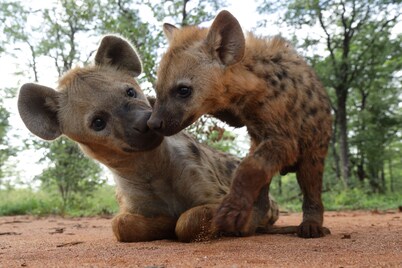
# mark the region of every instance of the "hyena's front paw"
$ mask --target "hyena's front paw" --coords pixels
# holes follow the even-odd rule
[[[192,208],[183,213],[179,218],[177,222],[175,230],[178,240],[182,242],[200,242],[209,240],[214,238],[217,234],[211,223],[217,207],[217,205],[209,204],[211,205],[205,205]]]
[[[314,221],[303,221],[298,227],[297,233],[299,237],[306,238],[318,238],[330,234],[330,230],[329,229]]]
[[[219,207],[216,215],[214,221],[216,228],[220,231],[241,235],[248,232],[248,224],[250,220],[250,216],[253,203],[252,199],[242,196],[235,196],[228,194],[223,201]]]

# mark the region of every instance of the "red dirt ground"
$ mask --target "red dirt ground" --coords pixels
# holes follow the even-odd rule
[[[353,212],[325,212],[325,225],[331,229],[332,234],[321,239],[303,239],[289,235],[262,235],[240,238],[223,238],[208,242],[187,244],[167,240],[139,243],[120,243],[115,240],[110,225],[110,219],[100,218],[78,218],[68,219],[57,217],[36,218],[28,216],[0,217],[0,267],[110,267],[114,266],[137,267],[298,267],[402,267],[402,213],[395,211],[380,212],[376,211],[369,212],[355,211]],[[301,213],[282,214],[277,225],[297,225],[301,218]]]

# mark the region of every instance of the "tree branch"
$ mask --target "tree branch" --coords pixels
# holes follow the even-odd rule
[[[327,28],[325,25],[323,20],[323,16],[321,11],[321,7],[318,7],[318,16],[320,25],[326,35],[327,47],[330,53],[330,55],[334,68],[335,72],[338,73],[337,64],[335,57],[334,49],[333,48],[331,42],[331,37],[328,31],[327,32]]]
[[[187,17],[188,15],[186,9],[187,3],[191,0],[183,0],[182,18],[181,26],[186,26],[187,24]]]
[[[371,48],[374,43],[378,38],[378,37],[388,25],[389,23],[394,22],[397,20],[400,15],[399,13],[398,15],[397,15],[390,19],[385,21],[381,26],[379,30],[375,31],[374,31],[373,35],[371,35],[372,37],[368,44],[365,48],[360,54],[357,58],[356,62],[358,62],[362,60],[362,59]],[[358,76],[361,69],[359,69],[356,67],[355,67],[351,73],[349,81],[352,81]],[[360,65],[363,66],[365,66],[365,64]],[[355,66],[357,66],[357,64],[353,65]]]

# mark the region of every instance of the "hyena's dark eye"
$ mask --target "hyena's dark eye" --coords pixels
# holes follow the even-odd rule
[[[182,98],[186,98],[190,96],[192,92],[192,91],[191,87],[185,86],[179,86],[177,89],[177,95]]]
[[[127,96],[134,98],[138,97],[137,96],[137,94],[135,90],[131,87],[127,89],[126,92]]]
[[[106,121],[101,118],[96,118],[92,121],[91,126],[91,128],[96,131],[100,131],[104,129],[106,126]]]

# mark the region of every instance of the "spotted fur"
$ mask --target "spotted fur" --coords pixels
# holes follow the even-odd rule
[[[154,111],[148,123],[150,127],[167,136],[174,134],[186,127],[204,114],[211,114],[235,126],[245,125],[251,138],[250,152],[237,169],[230,193],[220,206],[215,221],[220,229],[228,231],[247,229],[252,205],[263,187],[270,184],[272,177],[277,173],[295,172],[304,197],[303,204],[303,221],[299,228],[299,235],[303,237],[319,237],[323,235],[323,205],[321,199],[322,179],[325,159],[331,134],[332,119],[329,99],[326,92],[314,71],[286,40],[278,36],[269,38],[259,37],[251,33],[244,35],[238,22],[228,11],[221,11],[209,29],[192,26],[178,29],[171,25],[165,25],[164,30],[169,42],[169,46],[160,63],[156,88],[157,98]],[[183,87],[185,92],[190,91],[190,94],[182,95]]]

